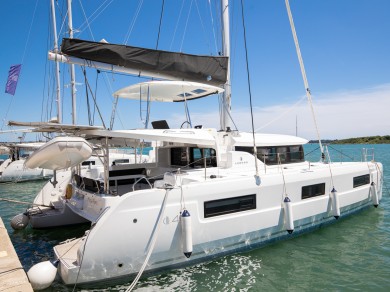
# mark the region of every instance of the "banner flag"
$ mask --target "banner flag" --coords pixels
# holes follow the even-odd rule
[[[18,80],[21,69],[22,64],[17,64],[19,65],[14,65],[10,67],[8,78],[6,85],[5,93],[10,93],[8,94],[14,95],[15,93]]]

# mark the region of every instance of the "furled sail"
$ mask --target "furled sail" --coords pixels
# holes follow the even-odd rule
[[[166,76],[176,79],[203,83],[218,86],[222,86],[227,81],[227,74],[228,58],[219,56],[203,56],[149,49],[100,42],[84,41],[86,40],[64,38],[61,47],[61,52],[66,55],[88,60],[105,63],[112,65],[121,66],[138,70],[140,75],[144,75],[143,72],[151,72],[154,74],[160,74],[166,78]]]

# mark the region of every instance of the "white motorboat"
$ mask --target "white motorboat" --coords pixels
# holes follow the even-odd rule
[[[226,122],[227,112],[220,130],[199,126],[187,129],[170,129],[165,122],[156,123],[156,129],[126,130],[87,129],[76,132],[89,141],[97,140],[104,144],[125,142],[136,147],[143,141],[158,142],[155,152],[155,162],[142,165],[128,165],[114,171],[110,170],[106,163],[86,175],[76,172],[72,178],[71,196],[64,202],[69,210],[92,223],[90,229],[83,237],[69,240],[53,247],[58,266],[58,273],[65,284],[78,285],[135,277],[135,284],[142,272],[153,272],[190,265],[239,251],[245,251],[310,231],[372,206],[377,206],[382,196],[383,172],[382,164],[364,156],[361,162],[331,162],[325,150],[319,162],[305,161],[303,147],[308,141],[294,136],[248,133],[231,130]],[[56,60],[78,63],[97,68],[103,63],[137,66],[135,72],[145,71],[150,75],[161,68],[171,68],[168,63],[177,64],[183,53],[164,58],[161,52],[148,51],[148,56],[160,56],[157,69],[140,64],[138,60],[128,60],[130,47],[70,39],[65,39],[62,46],[62,55],[56,55]],[[228,70],[217,57],[200,62],[187,61],[200,66],[188,70],[198,71],[197,75],[180,66],[171,79],[180,78],[194,82],[188,90],[183,83],[176,81],[165,85],[164,94],[172,94],[171,101],[186,101],[189,94],[202,92],[201,86],[195,88],[200,80],[213,86],[220,92],[218,84],[228,84]],[[55,277],[57,270],[51,262],[43,262],[32,267],[27,274],[37,290],[49,286],[52,280],[40,277],[42,270],[50,270]],[[228,24],[228,4],[223,0],[222,9],[224,25]],[[223,73],[216,76],[207,71],[214,62]],[[140,96],[144,87],[160,86],[155,82],[138,85]],[[78,61],[74,58],[88,58],[89,52],[94,56],[88,61]],[[131,97],[134,88],[127,88],[117,93],[129,92]],[[144,90],[149,94],[159,95],[153,90]],[[225,86],[225,95],[229,96],[229,86]],[[169,77],[170,72],[164,72],[160,76]],[[227,110],[229,106],[225,104],[223,108]],[[211,65],[202,68],[201,64]]]

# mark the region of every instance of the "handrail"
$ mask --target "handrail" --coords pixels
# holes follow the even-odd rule
[[[134,193],[135,189],[135,187],[137,183],[143,179],[147,180],[146,181],[149,185],[152,190],[153,187],[149,181],[147,177],[143,176],[145,177],[142,177],[135,181],[132,188]]]

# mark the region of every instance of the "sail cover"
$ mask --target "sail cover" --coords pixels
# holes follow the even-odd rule
[[[176,79],[204,83],[217,86],[222,86],[227,81],[227,74],[228,58],[219,56],[203,56],[157,50],[114,44],[88,41],[77,39],[64,38],[61,47],[61,51],[63,54],[83,59],[115,65],[138,70],[141,76],[143,71],[151,72],[155,74],[172,77]]]

